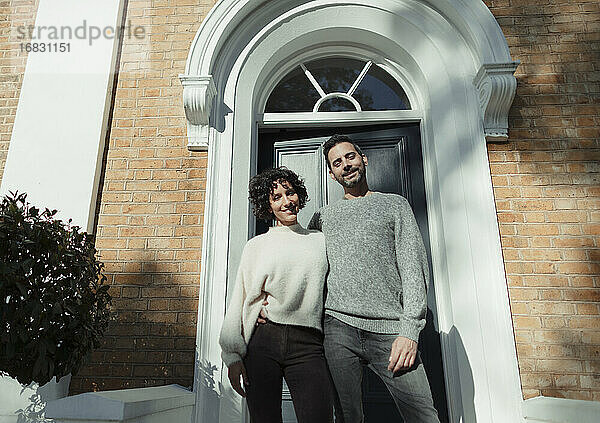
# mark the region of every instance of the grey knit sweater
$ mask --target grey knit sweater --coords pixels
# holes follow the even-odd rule
[[[418,341],[419,334],[425,324],[426,308],[426,291],[429,280],[428,262],[421,235],[411,208],[406,199],[400,195],[375,192],[367,196],[349,200],[345,199],[323,207],[313,215],[308,228],[321,230],[325,234],[326,248],[330,269],[327,281],[326,313],[352,326],[376,333],[396,334]]]

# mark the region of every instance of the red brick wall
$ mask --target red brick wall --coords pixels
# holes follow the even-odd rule
[[[512,57],[522,62],[517,71],[517,93],[510,115],[509,143],[489,145],[488,149],[508,280],[523,391],[526,398],[539,395],[594,400],[600,400],[600,50],[600,5],[597,1],[509,0],[497,1],[485,1],[497,19],[507,39]]]
[[[600,9],[597,1],[514,0],[485,1],[505,33],[513,58],[520,60],[517,94],[511,111],[509,142],[489,145],[488,149],[508,280],[524,397],[541,395],[600,400],[600,63]],[[183,73],[186,59],[195,32],[214,1],[176,0],[128,1],[127,20],[146,29],[146,39],[124,39],[97,226],[97,247],[106,266],[114,302],[115,317],[100,349],[93,353],[91,361],[71,383],[71,393],[172,383],[192,384],[206,165],[206,154],[187,152],[181,85],[176,75]],[[13,26],[33,24],[37,1],[0,0],[0,175],[3,170],[26,59],[9,35]]]

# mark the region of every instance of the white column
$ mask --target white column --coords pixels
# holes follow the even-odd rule
[[[35,26],[31,28],[16,28],[11,36],[26,47],[26,43],[43,44],[46,51],[30,52],[28,58],[0,191],[2,195],[15,190],[28,193],[28,201],[37,206],[60,210],[58,217],[64,219],[73,218],[73,223],[90,232],[92,228],[111,97],[118,43],[115,32],[121,25],[124,0],[40,0]],[[138,30],[139,37],[144,28]]]

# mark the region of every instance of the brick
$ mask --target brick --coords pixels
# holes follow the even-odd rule
[[[523,388],[543,388],[553,386],[554,381],[552,376],[547,374],[529,373],[521,373],[521,380]]]
[[[171,366],[167,366],[165,365],[161,366],[143,365],[136,365],[134,371],[134,376],[165,377],[169,377],[172,371]]]
[[[539,317],[521,316],[513,316],[513,322],[517,328],[527,328],[532,329],[541,328],[541,321]]]
[[[197,298],[199,294],[199,287],[197,286],[181,286],[181,297],[188,297]]]
[[[151,299],[150,301],[149,299],[148,309],[151,310],[159,310],[164,311],[168,310],[168,300],[164,299]]]
[[[577,314],[580,315],[596,315],[600,314],[600,312],[598,304],[582,303],[584,304],[577,304],[576,306]]]
[[[542,324],[543,328],[547,329],[551,329],[566,328],[568,325],[567,319],[564,317],[551,317],[545,316],[543,317],[542,318]]]
[[[600,317],[596,316],[592,317],[574,316],[569,319],[569,327],[573,328],[592,329],[597,329],[600,325]]]
[[[529,287],[539,286],[553,287],[568,286],[569,279],[565,276],[561,275],[525,275],[523,277],[525,285]]]
[[[551,260],[553,261],[561,259],[561,251],[554,249],[530,249],[521,251],[521,254],[524,260]]]
[[[165,298],[174,297],[179,297],[179,286],[166,286],[164,287],[147,287],[142,288],[142,297],[146,298],[149,297]]]
[[[523,302],[516,302],[512,301],[510,307],[512,315],[526,315],[528,312],[527,304]]]
[[[511,300],[531,300],[538,299],[539,293],[539,289],[523,288],[515,288],[509,288],[510,296]]]
[[[547,212],[547,222],[585,222],[587,218],[587,213],[584,211],[556,211],[552,212]]]
[[[553,241],[553,245],[560,248],[567,247],[594,247],[594,239],[589,237],[564,237],[562,238],[555,238]]]
[[[561,255],[564,260],[575,261],[584,261],[588,259],[588,256],[585,250],[573,249],[566,249],[561,252]]]
[[[145,319],[150,322],[165,323],[175,323],[177,317],[176,313],[168,312],[156,312],[156,311],[152,313],[148,313],[145,315]]]
[[[140,288],[138,287],[123,287],[122,296],[125,298],[138,298],[140,295]]]
[[[513,203],[517,211],[518,210],[524,211],[531,210],[541,210],[548,211],[553,209],[553,202],[549,200],[539,200],[527,199],[523,200],[519,199],[520,200],[513,200]]]
[[[510,223],[514,222],[519,223],[525,222],[524,221],[523,213],[499,212],[501,213],[498,213],[498,219],[500,223]]]
[[[593,277],[589,276],[574,276],[570,278],[570,285],[574,287],[593,287],[594,285],[594,281]]]
[[[600,288],[596,289],[568,289],[564,290],[564,296],[565,300],[576,301],[582,301],[595,302],[600,303]]]
[[[553,289],[540,289],[539,291],[540,299],[545,300],[561,300],[563,297],[563,291],[565,290]]]
[[[600,375],[595,374],[597,375],[582,375],[581,378],[581,386],[582,388],[586,388],[595,389],[596,390],[600,388]]]
[[[156,238],[152,239],[148,239],[148,249],[165,249],[178,248],[182,248],[182,239],[176,238]]]
[[[576,375],[553,375],[554,382],[554,386],[561,388],[574,388],[580,386],[580,378]]]
[[[154,232],[154,228],[150,227],[123,227],[119,229],[119,235],[122,237],[145,237],[152,236]]]
[[[577,360],[559,359],[542,359],[537,361],[536,366],[536,370],[540,371],[561,372],[568,372],[572,373],[574,372],[581,371],[581,362]]]
[[[547,237],[532,237],[534,238],[529,238],[529,243],[531,247],[536,248],[547,248],[552,247],[552,242],[553,238]]]
[[[589,263],[581,262],[565,262],[557,264],[557,268],[559,273],[568,274],[592,274],[593,270]]]
[[[113,299],[113,305],[120,310],[134,310],[136,311],[147,310],[148,307],[147,300],[143,299]]]
[[[567,344],[575,342],[578,338],[574,332],[557,329],[549,329],[545,330],[538,330],[534,331],[533,338],[534,342],[540,343],[563,344]]]
[[[179,311],[188,310],[192,310],[197,309],[198,303],[197,299],[170,299],[169,302],[169,310]],[[178,314],[181,315],[181,313]]]
[[[155,213],[157,206],[153,204],[129,204],[123,206],[122,212],[125,214],[146,214]]]

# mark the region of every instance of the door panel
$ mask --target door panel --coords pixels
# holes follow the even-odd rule
[[[411,124],[353,128],[344,128],[343,132],[359,145],[368,158],[367,179],[371,190],[383,192],[398,193],[407,198],[413,208],[430,258],[430,252],[420,139],[418,124]],[[343,196],[343,188],[329,176],[328,169],[322,154],[321,144],[335,133],[336,129],[321,129],[312,131],[293,131],[261,132],[259,153],[258,172],[268,167],[284,165],[303,177],[311,200],[299,216],[300,223],[306,225],[314,212],[323,205],[340,200]],[[421,336],[419,347],[426,369],[441,422],[447,422],[446,398],[439,335],[435,329],[436,311],[435,305],[434,286],[433,281],[428,293],[428,312],[427,325]],[[366,423],[403,422],[385,386],[375,374],[365,367],[363,379],[363,400]],[[295,422],[289,391],[284,387],[284,422]],[[266,226],[257,225],[257,234],[266,231]]]

